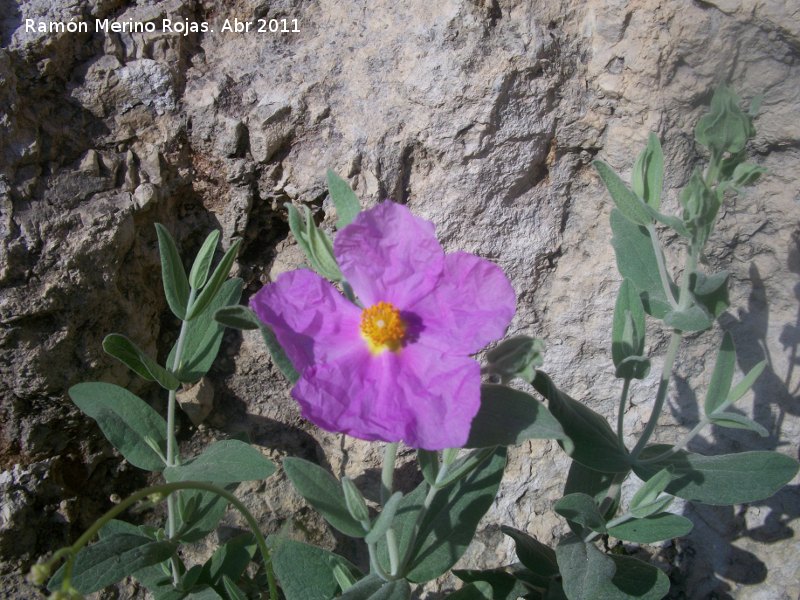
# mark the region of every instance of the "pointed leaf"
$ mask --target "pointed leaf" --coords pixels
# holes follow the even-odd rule
[[[417,449],[418,462],[425,481],[430,485],[434,484],[438,475],[440,466],[438,451],[430,451],[421,449]]]
[[[797,461],[780,453],[769,451],[755,451],[715,456],[706,456],[680,451],[668,457],[654,462],[634,464],[634,470],[640,478],[647,479],[665,467],[671,470],[672,479],[665,492],[688,500],[715,505],[726,505],[753,502],[769,497],[794,477],[798,469]],[[639,459],[653,458],[672,448],[667,445],[656,445],[645,448]]]
[[[530,439],[562,439],[566,436],[560,424],[544,405],[528,394],[502,385],[484,383],[481,387],[481,403],[478,413],[473,420],[468,440],[464,448],[474,448],[516,445]]]
[[[176,390],[180,385],[178,379],[170,372],[159,364],[124,335],[116,334],[108,334],[103,341],[103,348],[105,352],[114,357],[145,379],[149,381],[156,381],[167,390]]]
[[[69,391],[69,395],[82,412],[96,421],[106,437],[132,465],[148,471],[161,471],[166,466],[162,457],[166,452],[166,423],[160,415],[141,399],[123,388],[112,384],[97,382],[88,382],[75,385]],[[161,457],[147,442],[148,438],[162,453]]]
[[[617,377],[629,375],[632,379],[637,373],[629,367],[624,373],[620,373],[619,368],[621,363],[627,358],[634,356],[639,357],[644,352],[645,332],[645,315],[639,292],[629,280],[625,279],[622,283],[616,301],[612,329],[612,356],[614,364],[617,369]]]
[[[593,497],[598,506],[602,504],[608,494],[611,485],[614,479],[612,474],[595,471],[586,467],[572,460],[563,494],[583,493]],[[621,488],[616,486],[616,492],[604,516],[606,520],[613,518],[619,508]]]
[[[630,502],[628,510],[632,514],[637,517],[643,517],[651,513],[641,514],[638,511],[644,510],[655,502],[660,494],[664,491],[671,480],[671,476],[668,469],[662,469],[644,483],[634,495]]]
[[[259,450],[249,444],[236,440],[224,440],[213,443],[209,446],[197,457],[181,465],[165,468],[165,477],[170,481],[204,481],[222,484],[265,479],[274,473],[276,467]]]
[[[72,578],[72,586],[82,594],[89,594],[100,590],[147,566],[154,565],[170,558],[176,550],[176,543],[169,541],[156,541],[140,535],[126,534],[116,534],[104,538],[96,543],[86,547],[79,552],[73,565]],[[58,589],[63,579],[63,566],[50,581],[47,587],[52,591]]]
[[[555,551],[549,547],[523,532],[507,526],[501,526],[502,532],[512,538],[515,543],[516,553],[519,560],[525,567],[535,574],[543,578],[547,579],[558,574],[558,566]]]
[[[188,543],[197,542],[216,529],[220,521],[227,511],[228,499],[209,491],[193,490],[183,490],[179,496],[179,508],[176,521],[177,537],[181,542]],[[234,483],[223,486],[229,492],[234,491],[238,484]]]
[[[224,282],[228,278],[242,240],[238,239],[231,244],[231,245],[212,274],[208,282],[187,312],[185,320],[190,321],[203,312],[211,303],[217,295]]]
[[[247,596],[236,585],[231,578],[224,574],[222,581],[226,592],[228,596],[229,600],[247,600]]]
[[[649,314],[660,319],[672,309],[665,294],[659,273],[657,260],[650,235],[645,227],[638,226],[627,219],[616,209],[611,212],[610,221],[613,234],[612,243],[615,250],[617,264],[619,272],[625,279],[629,279],[639,292],[644,310]],[[676,290],[674,283],[670,283],[671,287]]]
[[[703,305],[695,304],[684,310],[671,310],[667,312],[663,319],[665,325],[683,332],[694,332],[703,331],[709,328],[713,325],[713,318]]]
[[[554,510],[563,517],[569,521],[585,528],[602,533],[606,530],[605,520],[600,513],[597,505],[592,497],[582,493],[572,493],[563,497],[554,504]]]
[[[259,322],[259,327],[262,337],[275,364],[287,380],[292,384],[296,383],[299,378],[299,374],[281,346],[272,330],[265,324]]]
[[[214,314],[214,320],[226,327],[242,330],[251,330],[259,328],[260,323],[254,312],[247,307],[240,305],[234,305],[232,306],[226,306],[217,310]]]
[[[379,591],[385,582],[376,574],[370,574],[360,580],[346,590],[339,596],[340,600],[366,600],[372,597],[372,595]]]
[[[480,592],[476,598],[495,600],[516,600],[527,595],[529,589],[511,573],[504,568],[489,570],[453,570],[454,575],[468,584],[476,584],[479,590],[485,591],[486,595]]]
[[[731,389],[726,400],[726,404],[732,404],[739,400],[753,385],[764,370],[767,364],[766,360],[764,360],[755,365],[739,383]]]
[[[253,533],[246,533],[232,538],[217,548],[213,554],[203,566],[203,571],[200,580],[211,585],[225,578],[231,578],[238,581],[256,553],[257,547]]]
[[[444,476],[440,476],[437,486],[439,489],[443,489],[460,480],[465,477],[475,469],[491,457],[495,451],[494,447],[476,449],[461,457],[450,464]]]
[[[341,229],[351,223],[360,211],[360,203],[358,198],[348,183],[333,171],[329,169],[327,172],[327,181],[330,195],[336,209],[338,217],[336,225],[337,229]]]
[[[730,274],[726,271],[722,271],[708,277],[699,272],[692,273],[690,281],[690,288],[696,301],[705,307],[708,312],[715,318],[719,317],[728,307],[730,303],[728,292],[728,282]]]
[[[488,461],[452,486],[436,495],[422,521],[410,564],[407,580],[418,583],[433,579],[446,572],[462,555],[474,536],[478,523],[494,501],[504,469],[506,461],[506,449],[498,448]]]
[[[283,462],[283,468],[297,491],[335,528],[349,536],[360,538],[364,537],[365,533],[361,524],[352,517],[347,508],[342,488],[337,479],[322,467],[303,459],[291,457],[286,457]]]
[[[190,271],[189,278],[189,283],[192,288],[201,289],[206,282],[215,251],[219,240],[220,234],[219,230],[213,230],[207,237],[197,255]]]
[[[725,411],[717,411],[711,415],[709,419],[711,423],[722,427],[751,430],[757,433],[762,437],[769,437],[769,432],[762,425],[742,415]]]
[[[663,152],[658,138],[652,131],[648,137],[648,144],[637,159],[632,174],[632,190],[656,211],[659,207],[661,191],[663,184]]]
[[[319,229],[315,224],[309,208],[305,205],[305,222],[306,226],[305,233],[309,249],[309,257],[312,263],[313,268],[322,276],[334,282],[342,280],[342,275],[333,253],[333,246],[331,241],[327,234]]]
[[[735,368],[736,358],[735,348],[732,336],[730,332],[726,332],[723,338],[718,356],[717,357],[708,390],[706,396],[704,408],[706,415],[710,415],[719,409],[723,407],[730,392],[732,380]]]
[[[189,283],[174,240],[166,228],[157,222],[155,225],[157,233],[161,261],[163,286],[168,304],[174,315],[181,319],[185,318],[189,294]]]
[[[610,557],[616,569],[612,582],[618,593],[617,598],[625,599],[650,600],[661,600],[668,594],[670,585],[668,577],[658,568],[635,558],[627,556],[611,554]],[[610,600],[615,596],[607,596]]]
[[[608,534],[619,539],[626,541],[647,544],[682,537],[688,534],[693,526],[691,520],[678,515],[663,512],[643,518],[629,520],[621,524],[608,528]]]
[[[125,336],[118,334],[109,334],[103,340],[102,345],[105,352],[118,360],[142,378],[148,381],[154,381],[154,378],[149,371],[139,356],[144,353],[132,342]]]
[[[375,543],[384,536],[392,524],[397,510],[403,497],[402,492],[395,492],[386,503],[374,523],[370,531],[365,538],[366,544],[371,544]]]
[[[286,600],[329,600],[334,597],[340,587],[333,573],[336,566],[340,565],[354,573],[358,573],[358,569],[342,557],[320,548],[279,536],[269,536],[268,541],[272,554],[273,567]]]
[[[608,190],[617,208],[625,218],[637,225],[649,225],[652,221],[648,212],[644,207],[644,203],[619,177],[610,166],[599,160],[595,160],[593,164]]]
[[[198,381],[207,374],[218,354],[224,332],[224,327],[214,319],[215,313],[224,307],[237,304],[241,296],[243,281],[239,278],[233,278],[224,282],[216,295],[204,310],[187,323],[181,364],[177,372],[177,376],[183,383],[193,383]],[[177,346],[177,341],[169,355],[167,364],[173,365]]]
[[[548,400],[551,413],[560,423],[571,443],[559,442],[571,457],[588,468],[602,472],[625,473],[630,470],[630,460],[627,450],[623,447],[605,419],[584,405],[558,390],[548,376],[540,370],[533,382],[533,387]]]
[[[611,583],[616,570],[613,561],[597,549],[594,545],[585,543],[572,534],[560,541],[556,549],[556,555],[559,568],[562,578],[562,585],[565,593],[570,600],[593,600],[599,598],[606,600],[613,600],[615,591]]]

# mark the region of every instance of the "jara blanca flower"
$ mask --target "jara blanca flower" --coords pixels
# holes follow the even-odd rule
[[[480,403],[480,366],[471,356],[503,335],[515,311],[515,293],[501,269],[489,261],[464,252],[446,254],[436,239],[433,224],[412,214],[405,206],[388,201],[362,213],[335,238],[334,253],[344,277],[352,287],[359,304],[351,302],[326,280],[308,269],[281,274],[274,283],[266,285],[251,299],[251,307],[273,331],[300,376],[292,391],[305,417],[325,430],[345,433],[361,439],[405,443],[412,447],[432,450],[464,446]]]

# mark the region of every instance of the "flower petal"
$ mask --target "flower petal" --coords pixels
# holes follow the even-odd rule
[[[434,290],[407,311],[417,316],[421,324],[418,343],[456,354],[472,354],[479,351],[489,343],[502,337],[515,312],[516,300],[515,293],[509,281],[501,269],[492,262],[464,252],[457,252],[446,256],[443,274]]]
[[[366,307],[381,301],[389,302],[402,309],[430,292],[441,274],[444,258],[444,252],[435,236],[433,224],[412,214],[405,206],[390,201],[386,201],[374,208],[360,213],[354,221],[338,233],[334,244],[335,254],[343,274]]]
[[[250,306],[264,323],[271,327],[284,350],[299,374],[315,363],[329,361],[347,354],[355,347],[362,348],[364,343],[359,334],[360,309],[342,296],[333,285],[312,271],[303,269],[280,274],[275,282],[264,286],[250,299]]]
[[[361,439],[394,442],[402,441],[411,447],[432,450],[463,446],[467,441],[472,420],[480,406],[480,367],[473,359],[443,354],[420,346],[405,347],[399,354],[386,352],[374,357],[367,351],[327,364],[319,364],[307,369],[292,391],[293,397],[300,403],[304,416],[327,431],[342,432]]]

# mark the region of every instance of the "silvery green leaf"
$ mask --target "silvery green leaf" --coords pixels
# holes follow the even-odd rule
[[[214,314],[214,320],[226,327],[243,330],[259,329],[260,322],[254,312],[247,307],[240,305],[233,306],[228,306],[218,309]]]
[[[586,494],[580,493],[572,493],[564,496],[553,505],[555,511],[570,522],[597,532],[605,533],[606,527],[605,520],[600,513],[599,508],[592,497]]]
[[[647,463],[635,462],[633,469],[642,480],[647,479],[665,467],[671,470],[672,479],[665,492],[692,501],[715,505],[727,505],[754,502],[771,496],[795,476],[798,470],[798,461],[781,453],[769,451],[754,451],[714,456],[705,456],[681,450],[659,460]],[[659,444],[646,447],[639,459],[654,458],[673,448],[668,445]]]
[[[348,509],[342,487],[337,479],[322,467],[303,459],[292,457],[286,457],[283,462],[284,471],[298,492],[334,527],[343,533],[352,537],[363,538],[365,533],[360,523],[352,517]]]
[[[709,328],[713,325],[714,320],[706,308],[699,304],[694,304],[683,310],[671,310],[665,315],[663,320],[665,325],[683,332],[688,332],[703,331]]]
[[[597,160],[593,163],[601,178],[605,184],[617,208],[624,217],[633,223],[640,225],[647,225],[653,222],[649,212],[645,207],[644,201],[637,196],[619,177],[610,166],[599,160]]]
[[[664,491],[672,479],[669,470],[665,468],[660,471],[646,481],[633,496],[629,505],[628,511],[635,517],[642,518],[664,509],[671,502],[671,498],[667,498],[666,504],[659,499],[659,495]]]
[[[184,319],[189,295],[189,283],[174,240],[167,229],[157,222],[155,225],[157,234],[161,261],[163,286],[168,304],[172,312],[180,319]]]
[[[164,472],[165,478],[169,481],[205,481],[223,484],[246,481],[267,479],[275,470],[274,464],[268,459],[255,447],[247,443],[232,439],[219,441],[210,445],[198,456],[180,465],[167,467]]]
[[[327,174],[327,178],[329,193],[336,209],[338,217],[336,225],[337,229],[341,229],[351,223],[360,211],[360,202],[347,181],[338,176],[334,171],[328,169]]]
[[[744,429],[756,432],[762,437],[768,437],[769,433],[762,425],[742,415],[725,411],[720,412],[718,411],[709,416],[709,419],[712,424],[729,428]]]
[[[746,163],[740,163],[735,168],[733,172],[732,182],[734,186],[738,187],[751,185],[757,181],[760,177],[762,175],[767,172],[767,169],[754,164]]]
[[[422,449],[417,449],[418,462],[425,481],[430,485],[434,485],[439,472],[440,464],[439,455],[439,451],[430,451]]]
[[[241,240],[236,240],[230,247],[217,266],[208,282],[187,312],[185,320],[190,321],[195,317],[204,311],[216,296],[222,285],[229,275],[237,254]]]
[[[314,223],[313,218],[308,207],[304,207],[305,211],[306,227],[305,232],[309,250],[309,257],[315,270],[321,275],[331,281],[339,281],[343,278],[333,253],[333,246],[331,241],[327,234],[319,229]]]
[[[393,523],[397,510],[403,497],[402,492],[395,492],[389,499],[376,519],[370,531],[365,538],[366,544],[371,544],[375,543],[384,536]]]
[[[638,291],[645,311],[656,318],[662,319],[672,308],[666,296],[659,273],[658,262],[648,230],[644,227],[639,226],[626,219],[618,209],[612,209],[610,220],[613,235],[612,242],[615,252],[618,269],[621,275],[632,283]],[[678,291],[675,284],[670,282],[673,294]]]
[[[648,137],[648,142],[646,147],[640,154],[635,163],[632,174],[632,190],[651,207],[657,211],[660,205],[660,197],[663,184],[663,154],[658,137],[652,131]]]
[[[243,283],[240,278],[232,278],[224,282],[216,295],[205,309],[186,324],[187,328],[184,339],[184,344],[181,363],[175,374],[183,383],[193,383],[201,379],[210,369],[218,354],[224,331],[224,327],[212,318],[220,308],[238,303],[240,299]],[[174,364],[177,347],[177,341],[169,353],[168,364]]]
[[[726,400],[726,404],[731,404],[739,400],[752,386],[765,369],[767,362],[764,360],[755,365],[739,383],[731,389]]]
[[[567,436],[559,422],[543,404],[527,393],[506,386],[495,384],[482,384],[481,389],[481,402],[479,410],[472,422],[468,439],[464,448],[481,448],[516,445],[530,439],[563,439]]]
[[[358,522],[369,521],[369,512],[364,497],[351,479],[347,477],[343,477],[341,483],[344,495],[346,505],[351,516]]]
[[[724,407],[730,391],[733,375],[735,370],[736,356],[733,339],[730,332],[725,332],[711,377],[705,400],[704,409],[707,416]]]
[[[108,536],[93,544],[84,548],[77,554],[72,571],[71,582],[74,588],[82,594],[89,594],[100,590],[143,568],[160,563],[168,559],[174,554],[177,544],[172,541],[156,541],[144,536],[124,533]],[[63,566],[53,577],[48,584],[48,589],[53,591],[59,588],[63,579]]]
[[[213,230],[207,237],[200,249],[191,268],[189,276],[189,282],[190,286],[196,289],[202,288],[206,282],[210,268],[220,235],[219,230]]]
[[[616,301],[612,325],[612,356],[615,367],[619,367],[624,360],[631,356],[640,356],[644,350],[645,335],[645,315],[639,292],[628,279],[623,279]]]
[[[593,470],[611,473],[627,473],[630,469],[630,457],[627,451],[604,418],[583,404],[575,400],[559,390],[545,373],[539,372],[533,382],[533,387],[548,400],[549,410],[560,423],[568,439],[558,441],[574,460]]]
[[[150,381],[154,380],[167,390],[176,390],[180,385],[179,380],[169,371],[160,365],[125,336],[118,334],[108,334],[103,341],[103,347],[106,352],[120,361],[145,379]]]
[[[714,91],[709,112],[698,121],[695,131],[695,137],[697,141],[720,156],[723,152],[738,153],[743,149],[748,139],[755,134],[751,117],[743,112],[739,106],[740,100],[727,86],[721,86]]]
[[[682,516],[664,512],[641,518],[633,519],[609,528],[608,534],[619,539],[631,542],[648,544],[685,536],[692,530],[693,526],[690,520]]]
[[[499,375],[503,383],[518,376],[527,381],[531,381],[535,375],[535,369],[543,364],[544,342],[540,339],[527,336],[516,336],[504,340],[486,354],[487,367],[490,374]]]
[[[166,451],[166,422],[158,413],[141,399],[122,387],[111,384],[98,382],[88,382],[75,385],[69,389],[69,395],[81,411],[96,421],[106,437],[132,465],[150,471],[162,471],[165,466],[163,457]],[[154,440],[160,453],[151,448],[145,440]]]

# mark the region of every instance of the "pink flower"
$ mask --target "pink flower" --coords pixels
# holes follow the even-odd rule
[[[308,269],[284,273],[252,297],[250,305],[262,321],[271,327],[300,376],[292,392],[306,418],[322,428],[368,440],[401,441],[412,447],[434,450],[465,445],[472,421],[480,405],[480,366],[469,356],[503,335],[515,311],[515,293],[500,268],[488,261],[463,252],[445,254],[435,236],[433,224],[412,215],[407,207],[388,201],[362,213],[335,238],[334,252],[342,272],[364,308],[349,302],[333,285]]]

